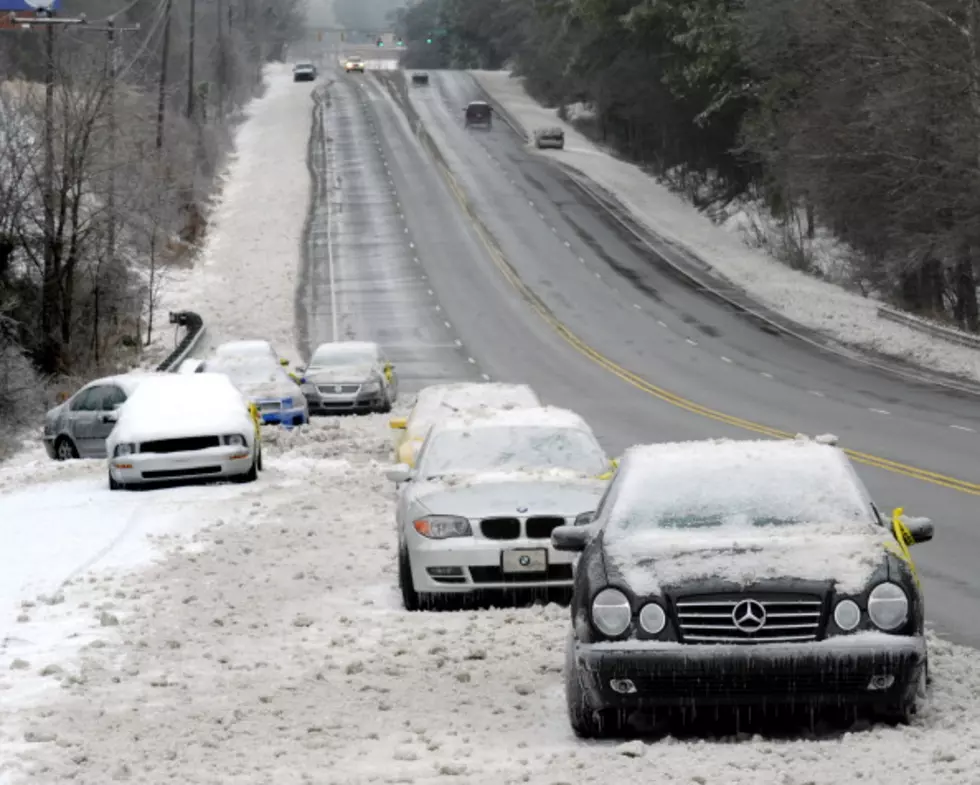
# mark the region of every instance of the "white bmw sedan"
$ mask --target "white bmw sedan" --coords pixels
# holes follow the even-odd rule
[[[114,416],[118,419],[106,442],[109,459],[109,486],[113,491],[144,484],[194,479],[229,479],[241,482],[253,482],[262,466],[258,412],[223,374],[197,373],[165,375],[144,381]]]
[[[550,539],[553,528],[591,518],[614,467],[584,420],[572,412],[549,406],[451,417],[436,424],[428,434],[414,469],[402,463],[387,473],[390,480],[401,483],[396,510],[399,545],[399,583],[406,609],[439,608],[452,595],[516,589],[567,590],[572,586],[574,555],[552,549]]]

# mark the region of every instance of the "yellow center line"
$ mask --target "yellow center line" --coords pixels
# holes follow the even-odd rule
[[[493,238],[485,228],[449,169],[440,163],[438,167],[459,204],[470,217],[477,233],[494,263],[508,281],[528,302],[534,311],[558,333],[574,349],[593,362],[634,387],[660,400],[691,413],[751,432],[777,439],[793,439],[796,434],[724,413],[702,405],[655,385],[618,364],[587,344],[554,315],[545,303],[526,285],[506,259]],[[974,496],[980,496],[980,484],[946,475],[848,448],[841,449],[856,462]],[[421,140],[434,150],[434,143],[426,136]]]

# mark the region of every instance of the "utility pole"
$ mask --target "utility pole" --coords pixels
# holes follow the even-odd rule
[[[196,0],[190,0],[189,52],[187,96],[187,107],[186,114],[187,118],[193,120],[194,114],[194,105],[196,89],[194,84],[195,70],[195,52],[196,30]]]
[[[166,0],[164,15],[164,28],[161,59],[161,64],[158,88],[157,123],[156,148],[158,155],[162,151],[164,138],[164,127],[166,108],[166,93],[170,47],[172,10],[173,0]]]
[[[226,0],[217,0],[218,51],[219,55],[219,65],[217,77],[217,90],[218,116],[219,122],[223,122],[224,118],[225,94],[225,80],[227,76],[227,61],[226,42],[224,28],[225,4]]]

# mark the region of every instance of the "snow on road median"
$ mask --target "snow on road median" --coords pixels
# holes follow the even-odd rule
[[[270,468],[254,496],[236,501],[221,518],[203,516],[192,546],[184,539],[171,540],[168,558],[142,571],[67,586],[56,613],[84,620],[86,645],[80,657],[48,662],[47,681],[62,686],[27,699],[22,683],[41,680],[36,662],[21,670],[0,663],[0,692],[21,695],[18,712],[3,719],[0,781],[99,784],[125,779],[142,783],[429,783],[603,783],[655,775],[658,782],[745,783],[968,783],[980,759],[980,654],[933,640],[934,698],[910,729],[879,728],[832,738],[803,741],[682,742],[585,744],[575,741],[566,722],[561,674],[568,611],[557,607],[436,614],[403,612],[396,592],[392,489],[383,474],[390,452],[384,417],[318,422],[309,428],[275,435],[266,446]],[[119,625],[101,626],[92,610],[107,601]]]
[[[612,194],[630,211],[634,218],[658,236],[689,251],[764,304],[792,320],[853,345],[913,361],[938,370],[980,380],[980,352],[927,335],[908,327],[881,319],[876,315],[879,302],[793,269],[742,241],[742,224],[732,219],[727,228],[713,223],[707,216],[635,165],[608,154],[574,127],[557,117],[556,110],[543,107],[527,94],[520,79],[511,78],[509,71],[471,71],[476,81],[530,133],[540,127],[559,126],[566,132],[565,150],[540,152],[575,169]]]

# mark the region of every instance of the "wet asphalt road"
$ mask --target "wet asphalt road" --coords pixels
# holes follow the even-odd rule
[[[459,109],[480,92],[467,74],[433,72],[431,88],[412,90],[412,107],[440,147],[457,185],[524,285],[569,329],[621,368],[698,404],[788,432],[837,433],[844,446],[973,483],[980,483],[980,436],[950,426],[980,428],[980,405],[968,396],[911,383],[765,332],[684,285],[654,262],[555,167],[534,153],[503,123],[488,132],[463,130]],[[420,383],[437,378],[487,378],[531,383],[547,402],[570,407],[587,417],[612,453],[643,441],[716,437],[751,438],[752,432],[650,394],[564,340],[507,279],[432,158],[418,140],[404,109],[373,75],[332,75],[337,103],[335,156],[354,156],[349,174],[368,171],[369,146],[348,137],[377,140],[374,174],[395,191],[380,225],[363,219],[371,229],[354,258],[370,259],[371,236],[386,262],[361,262],[335,278],[338,306],[357,337],[382,336],[392,347],[402,344],[406,331],[423,337],[425,359],[414,365],[417,349],[407,352],[400,361]],[[980,497],[868,465],[857,468],[882,507],[902,505],[937,522],[938,540],[917,550],[917,562],[926,584],[930,621],[953,639],[980,646],[980,586],[973,567],[980,556],[980,535],[976,530]],[[405,246],[414,256],[397,250],[396,217],[408,229]],[[330,297],[322,279],[313,300],[321,310]],[[408,264],[425,274],[424,289],[411,280]],[[440,324],[458,352],[436,339]],[[380,211],[381,200],[373,197],[359,209]],[[322,313],[320,334],[328,334]]]

